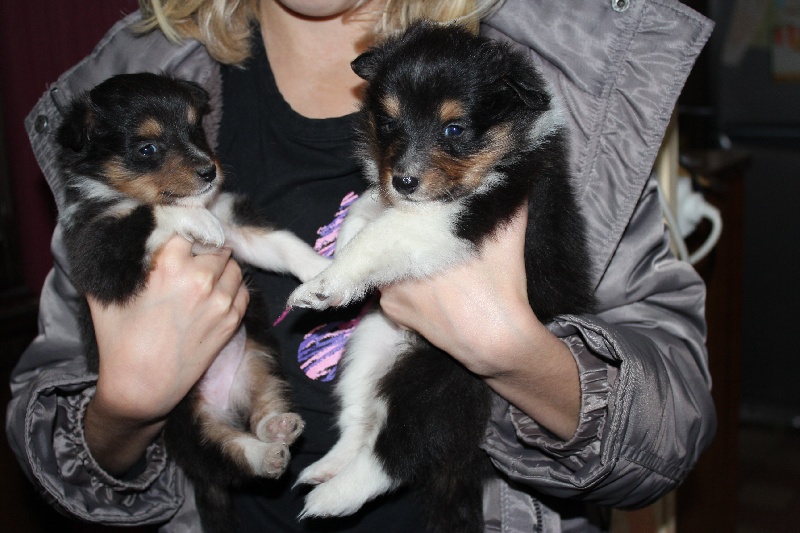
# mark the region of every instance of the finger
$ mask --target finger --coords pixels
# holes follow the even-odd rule
[[[218,279],[217,284],[218,288],[227,294],[234,295],[243,284],[243,274],[240,267],[236,261],[230,258],[229,257]]]
[[[249,303],[250,295],[249,291],[243,282],[242,283],[233,302],[232,308],[234,309],[240,319],[244,315],[247,309]]]
[[[155,257],[156,261],[160,261],[169,263],[182,261],[191,256],[192,243],[180,236],[175,235],[168,239],[164,245],[156,252]]]
[[[199,255],[191,256],[191,260],[194,266],[200,270],[210,272],[215,283],[219,282],[231,262],[235,265],[235,270],[238,271],[238,275],[241,276],[241,272],[238,270],[238,266],[235,262],[231,260],[231,256],[232,252],[230,248],[220,248],[216,253],[206,253]],[[236,275],[236,271],[232,274]]]

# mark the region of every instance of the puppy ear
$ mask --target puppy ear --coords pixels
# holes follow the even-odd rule
[[[513,90],[526,106],[533,110],[540,111],[546,110],[549,106],[550,98],[547,92],[541,87],[541,83],[530,84],[523,79],[520,79],[512,75],[501,78],[504,83]]]
[[[207,91],[200,85],[192,81],[181,79],[175,79],[182,87],[188,91],[191,96],[193,104],[201,114],[206,114],[210,109],[210,97]]]
[[[524,52],[515,49],[507,43],[485,38],[478,50],[478,56],[481,63],[487,71],[494,83],[498,82],[512,89],[523,103],[532,110],[543,111],[547,109],[551,100],[545,88],[544,80],[538,73],[527,57]]]
[[[351,68],[358,76],[367,81],[372,81],[376,73],[379,61],[376,51],[372,50],[368,50],[360,55],[351,62]]]
[[[56,140],[61,146],[74,152],[78,152],[82,151],[92,136],[95,120],[91,109],[88,94],[75,99],[68,109],[61,124],[58,129],[56,135]]]

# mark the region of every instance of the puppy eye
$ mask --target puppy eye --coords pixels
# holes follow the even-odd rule
[[[456,124],[451,124],[446,126],[444,130],[444,136],[450,138],[455,138],[461,136],[465,129],[461,126]]]
[[[149,143],[144,145],[139,149],[139,153],[145,157],[149,157],[156,154],[158,152],[158,148],[153,143]]]

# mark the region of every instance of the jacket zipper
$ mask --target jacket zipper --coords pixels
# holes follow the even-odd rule
[[[533,532],[536,533],[543,533],[543,513],[541,504],[536,498],[532,499],[535,518],[535,522]]]

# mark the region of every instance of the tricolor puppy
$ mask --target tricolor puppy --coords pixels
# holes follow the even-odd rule
[[[329,263],[291,233],[272,229],[234,196],[219,191],[223,176],[205,137],[202,120],[208,109],[208,95],[198,84],[158,75],[142,73],[112,77],[72,102],[57,133],[64,182],[65,204],[60,216],[73,280],[80,295],[91,295],[104,304],[125,304],[135,298],[144,288],[156,252],[176,233],[194,242],[201,251],[229,245],[238,260],[260,268],[290,273],[303,280],[311,279]],[[164,432],[169,452],[192,479],[206,532],[230,530],[232,521],[226,487],[252,476],[280,477],[288,464],[289,446],[303,430],[303,419],[289,410],[288,388],[279,373],[275,344],[258,324],[253,307],[259,300],[253,297],[244,324],[202,378],[170,416]],[[96,372],[100,363],[91,319],[84,299],[82,307],[82,338],[87,348],[89,369]]]
[[[529,206],[525,256],[529,301],[538,318],[545,323],[558,314],[586,312],[594,306],[584,225],[572,188],[568,166],[568,144],[560,111],[547,91],[544,80],[523,53],[454,26],[439,26],[423,22],[356,58],[353,70],[368,82],[360,118],[360,155],[373,186],[349,210],[333,263],[317,277],[299,287],[290,297],[289,305],[321,309],[361,299],[370,289],[402,279],[428,276],[476,255],[483,242],[525,205]],[[402,331],[378,311],[365,317],[350,339],[336,391],[342,407],[338,420],[341,438],[329,453],[302,473],[299,482],[316,486],[307,496],[303,517],[352,514],[367,501],[403,485],[413,485],[425,507],[430,532],[483,532],[482,490],[492,468],[482,445],[493,397],[486,383],[417,334]]]

